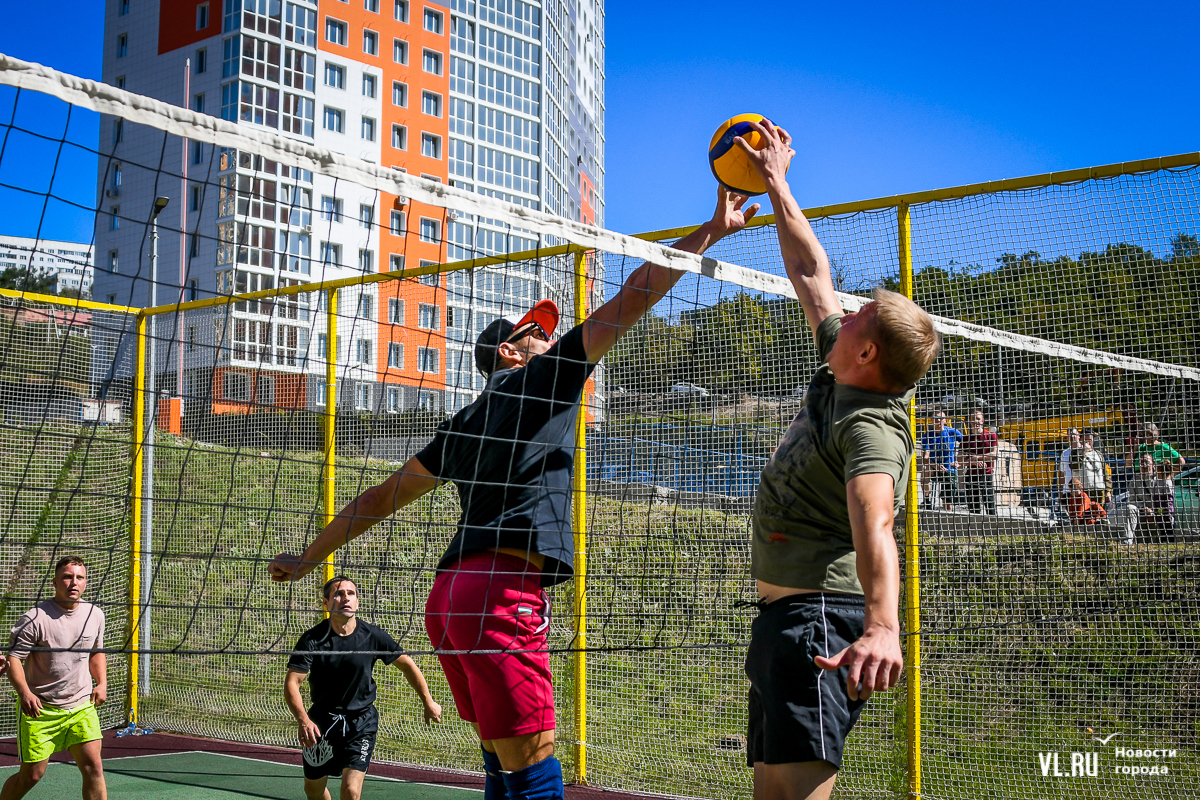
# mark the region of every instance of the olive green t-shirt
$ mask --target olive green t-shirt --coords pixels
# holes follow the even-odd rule
[[[809,385],[804,404],[762,472],[752,522],[752,577],[781,586],[850,594],[864,594],[856,573],[856,558],[848,512],[846,485],[850,479],[865,474],[884,473],[892,476],[895,486],[894,511],[898,512],[902,502],[914,446],[909,423],[908,406],[916,387],[898,396],[837,384],[827,363],[821,364]],[[823,319],[816,332],[820,359],[826,360],[841,327],[841,313]]]

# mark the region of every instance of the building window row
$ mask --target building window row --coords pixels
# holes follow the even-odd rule
[[[502,187],[527,194],[538,194],[539,166],[537,162],[514,155],[478,146],[477,151],[476,178],[481,182]]]

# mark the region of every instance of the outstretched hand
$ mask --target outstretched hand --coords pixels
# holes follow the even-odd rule
[[[312,570],[312,565],[304,562],[301,556],[288,553],[280,553],[268,564],[268,571],[272,579],[279,582],[293,581],[305,576]]]
[[[791,148],[792,137],[787,131],[765,119],[761,124],[752,120],[747,122],[765,141],[765,146],[759,150],[754,149],[742,136],[735,137],[734,144],[741,149],[763,179],[769,188],[785,182],[788,168],[796,150]]]
[[[720,237],[742,230],[756,214],[761,207],[759,203],[754,203],[747,208],[743,209],[748,197],[728,191],[722,186],[718,186],[718,196],[717,205],[711,223],[715,234]]]
[[[830,658],[816,655],[814,662],[822,669],[833,671],[848,664],[847,689],[851,700],[868,699],[874,691],[884,691],[896,685],[899,681],[903,662],[898,633],[883,627],[868,631],[852,644]]]

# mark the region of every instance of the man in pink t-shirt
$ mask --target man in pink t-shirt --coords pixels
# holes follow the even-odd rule
[[[984,427],[984,414],[980,409],[971,414],[968,427],[969,431],[959,446],[960,475],[969,513],[995,514],[994,466],[998,453],[998,435]]]

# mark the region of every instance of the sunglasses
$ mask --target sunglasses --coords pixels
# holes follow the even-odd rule
[[[513,343],[531,335],[542,341],[549,341],[549,338],[540,326],[535,322],[529,324],[525,327],[515,331],[504,341],[508,343]]]

